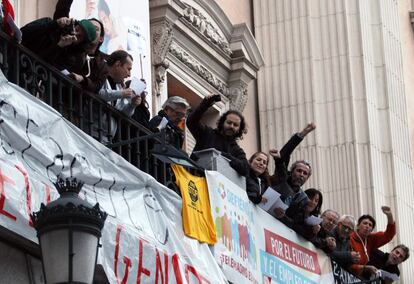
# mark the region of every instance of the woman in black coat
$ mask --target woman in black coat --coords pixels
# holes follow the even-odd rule
[[[255,153],[250,157],[249,162],[250,167],[248,176],[246,178],[246,190],[249,198],[253,203],[258,204],[267,201],[262,196],[265,190],[266,190],[270,183],[268,169],[267,170],[268,165],[269,157],[266,153],[260,151]]]

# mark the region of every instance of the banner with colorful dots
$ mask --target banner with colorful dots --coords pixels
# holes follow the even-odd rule
[[[217,234],[218,241],[213,250],[216,260],[229,281],[233,283],[274,283],[301,284],[334,283],[331,261],[321,250],[315,248],[312,243],[298,236],[295,232],[249,201],[245,190],[236,185],[220,173],[213,171],[207,171],[206,174],[210,196],[210,203]]]

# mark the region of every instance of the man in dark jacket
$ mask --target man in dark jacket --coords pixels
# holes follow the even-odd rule
[[[321,215],[322,220],[321,224],[321,228],[317,235],[311,241],[315,246],[323,250],[328,254],[335,250],[336,246],[336,242],[334,237],[332,235],[334,230],[336,226],[339,218],[339,213],[331,209],[326,209]]]
[[[354,231],[355,225],[355,220],[353,216],[347,215],[342,215],[338,222],[338,226],[334,229],[333,234],[334,239],[335,238],[336,242],[336,246],[335,250],[331,254],[331,258],[335,261],[342,267],[346,269],[353,263],[357,263],[360,259],[359,253],[351,250],[350,241],[350,234]]]
[[[180,129],[179,125],[184,119],[188,110],[189,106],[188,102],[184,98],[177,96],[173,96],[168,98],[161,108],[163,109],[159,111],[157,116],[153,117],[149,122],[149,127],[152,131],[157,132],[165,128],[166,130],[166,142],[178,149],[181,149],[184,141],[184,133],[182,129]]]
[[[83,89],[92,92],[97,93],[105,83],[108,75],[108,69],[105,62],[107,55],[103,53],[99,50],[104,40],[105,33],[103,23],[95,18],[88,19],[96,27],[96,39],[85,47],[84,55],[85,61],[83,66],[77,66],[71,69],[69,76],[81,85]],[[56,4],[53,20],[56,20],[64,17],[68,18],[70,10],[73,0],[59,0]]]
[[[77,68],[81,68],[84,64],[86,59],[85,52],[91,42],[96,39],[96,27],[88,20],[75,21],[67,17],[63,17],[56,20],[49,18],[42,18],[29,23],[21,28],[22,34],[22,44],[33,51],[40,57],[60,70],[66,70],[70,72]]]
[[[409,258],[409,250],[407,246],[400,244],[393,248],[393,249],[390,253],[386,253],[380,250],[376,250],[370,255],[370,259],[367,265],[371,265],[377,267],[375,268],[379,269],[389,273],[381,275],[381,283],[387,284],[391,283],[396,280],[399,279],[400,273],[398,266],[400,264]],[[362,275],[369,280],[372,275],[367,274]]]
[[[234,110],[229,110],[221,116],[217,123],[217,128],[213,129],[200,123],[201,118],[208,108],[212,106],[216,101],[220,101],[220,95],[215,95],[204,98],[200,104],[189,116],[187,120],[187,126],[197,142],[192,152],[213,148],[220,150],[222,155],[230,160],[230,166],[243,176],[247,175],[249,171],[249,167],[244,150],[238,145],[237,140],[242,138],[243,134],[247,133],[244,116],[239,112]],[[196,159],[193,153],[192,158]]]

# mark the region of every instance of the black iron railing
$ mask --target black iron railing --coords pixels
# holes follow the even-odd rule
[[[75,82],[55,68],[45,62],[28,49],[12,40],[9,36],[0,31],[0,67],[8,80],[20,86],[61,113],[67,119],[88,134],[107,145],[114,144],[118,142],[135,138],[141,138],[136,141],[110,148],[128,161],[143,171],[148,173],[157,179],[161,184],[168,185],[170,181],[167,165],[154,157],[150,153],[154,143],[160,143],[159,138],[151,137],[146,139],[145,136],[153,133],[135,120],[130,118],[98,97],[98,95],[84,90]],[[115,132],[112,128],[115,124],[117,128]]]

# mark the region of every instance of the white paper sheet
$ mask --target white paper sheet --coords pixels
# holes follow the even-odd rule
[[[309,217],[305,219],[305,224],[312,226],[317,225],[318,225],[322,222],[322,218],[317,217],[313,215],[309,216]]]
[[[142,81],[136,77],[132,77],[130,87],[135,93],[136,95],[140,95],[146,88],[146,84]]]
[[[271,187],[268,187],[266,191],[264,192],[263,197],[267,198],[267,203],[260,203],[259,206],[260,207],[264,210],[268,212],[271,211],[276,208],[281,208],[285,211],[288,207],[280,198],[281,195],[275,190]]]

